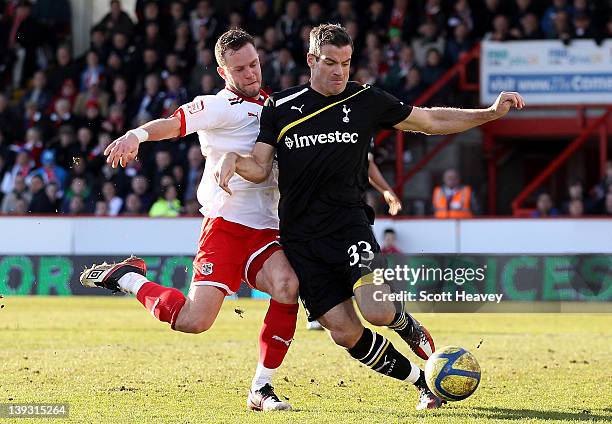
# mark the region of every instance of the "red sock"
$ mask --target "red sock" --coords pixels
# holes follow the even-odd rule
[[[298,304],[285,304],[277,302],[271,299],[267,313],[263,323],[259,339],[260,351],[259,363],[268,368],[274,369],[280,366],[289,348],[291,342],[295,333],[298,308]]]
[[[186,300],[182,292],[174,288],[165,287],[153,282],[146,282],[138,291],[136,297],[151,314],[161,321],[170,323],[173,329],[178,315]]]

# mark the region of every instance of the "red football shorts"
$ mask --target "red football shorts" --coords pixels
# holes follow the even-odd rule
[[[257,274],[261,269],[265,261],[275,252],[282,249],[278,240],[278,229],[256,229],[219,218],[204,218],[199,241],[199,248],[193,263],[193,275],[192,286],[216,286],[230,296],[239,290],[242,280],[255,289]]]

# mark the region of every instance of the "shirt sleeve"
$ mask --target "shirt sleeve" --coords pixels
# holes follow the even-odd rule
[[[178,116],[181,122],[180,135],[182,137],[193,133],[199,130],[207,130],[223,126],[228,115],[229,104],[226,99],[218,96],[210,95],[200,96],[195,98],[191,102],[184,104],[177,109],[172,116]]]
[[[277,139],[280,131],[277,125],[276,113],[276,109],[273,98],[269,97],[264,104],[261,114],[260,125],[260,131],[256,142],[261,142],[276,147],[277,143]]]
[[[385,91],[375,87],[371,87],[374,98],[373,102],[376,106],[376,110],[378,113],[376,121],[377,125],[381,128],[385,128],[389,129],[405,119],[409,116],[412,110],[412,106],[405,104],[394,96]]]

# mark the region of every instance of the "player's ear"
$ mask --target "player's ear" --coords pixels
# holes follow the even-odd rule
[[[314,68],[316,60],[315,56],[313,54],[309,53],[307,53],[307,63],[309,67],[310,68]]]
[[[225,69],[222,67],[217,67],[217,71],[220,77],[226,80],[226,78]]]

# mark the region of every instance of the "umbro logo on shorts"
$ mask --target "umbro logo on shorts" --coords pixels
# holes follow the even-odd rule
[[[303,136],[299,136],[295,133],[292,137],[288,136],[285,136],[284,142],[289,149],[313,146],[317,144],[338,143],[348,143],[357,144],[359,135],[356,133],[352,133],[336,131],[328,133]]]

